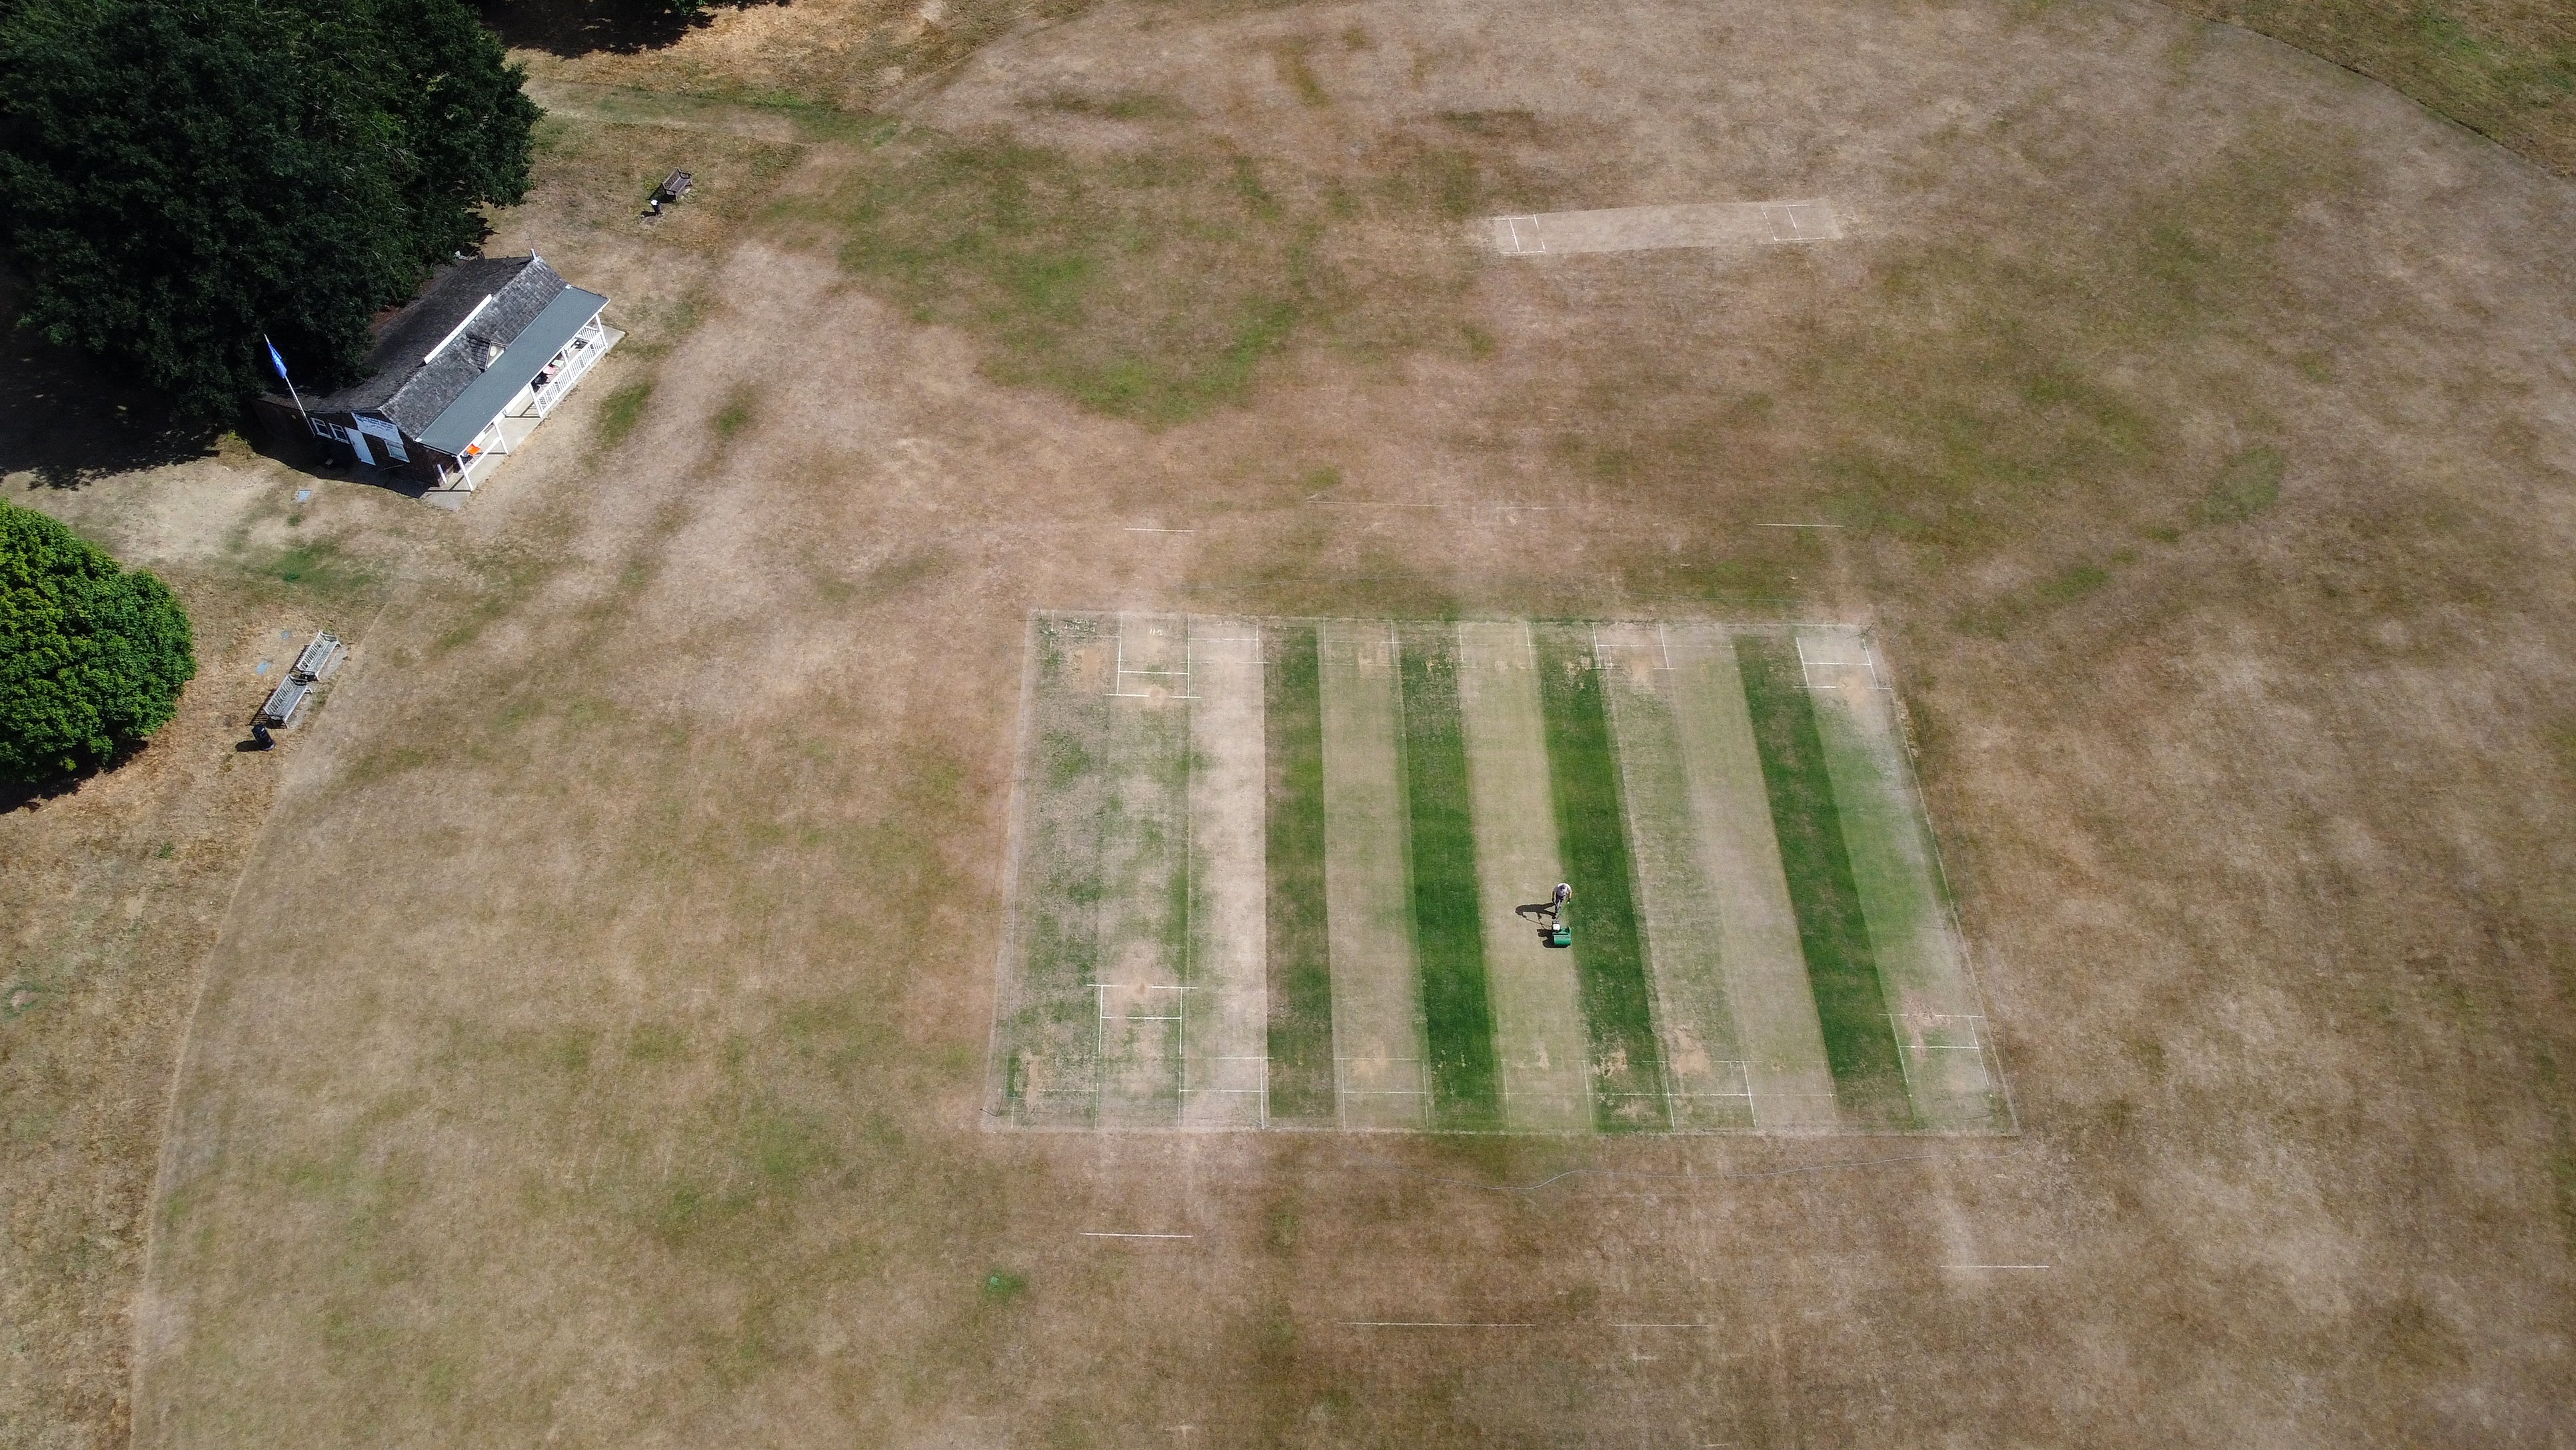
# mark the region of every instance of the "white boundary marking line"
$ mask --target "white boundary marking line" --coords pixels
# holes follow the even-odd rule
[[[1078,1236],[1098,1238],[1128,1239],[1181,1240],[1195,1239],[1196,1234],[1186,1233],[1114,1232],[1110,1231],[1080,1231]]]
[[[1553,253],[1543,230],[1546,217],[1555,216],[1573,231],[1572,254],[1829,242],[1845,239],[1829,198],[1811,197],[1798,199],[1639,205],[1554,212],[1495,215],[1485,219],[1492,247],[1503,256],[1533,256]]]
[[[1547,249],[1535,214],[1517,214],[1495,218],[1509,233],[1508,245],[1497,247],[1505,255],[1542,255]],[[1529,239],[1525,242],[1520,232],[1525,221],[1529,226]]]
[[[2026,1270],[2039,1271],[2050,1270],[2054,1266],[2047,1264],[1946,1264],[1939,1267],[1946,1270]]]
[[[1672,1064],[1672,1052],[1663,1035],[1673,1016],[1663,993],[1662,977],[1655,969],[1654,948],[1643,887],[1636,864],[1638,854],[1634,795],[1628,788],[1623,766],[1621,726],[1616,690],[1610,679],[1598,678],[1595,686],[1599,693],[1609,749],[1611,773],[1619,788],[1623,812],[1620,824],[1629,858],[1632,924],[1639,948],[1639,964],[1654,1014],[1650,1032],[1657,1048],[1658,1086],[1663,1098],[1664,1130],[1671,1133],[1681,1127],[1673,1105],[1682,1098]],[[1596,677],[1613,673],[1601,647],[1598,622],[1587,626],[1588,655]],[[1645,1096],[1633,1093],[1612,1096]],[[1659,646],[1663,631],[1658,627]]]
[[[1538,1327],[1533,1323],[1513,1322],[1427,1321],[1336,1321],[1342,1327],[1398,1327],[1512,1329]]]
[[[1182,980],[1173,1068],[1175,1084],[1175,1127],[1180,1125],[1189,1092],[1188,999],[1186,992],[1194,955],[1194,912],[1195,900],[1193,821],[1190,802],[1199,772],[1199,758],[1190,733],[1196,720],[1194,711],[1185,713],[1182,738],[1184,754],[1180,804],[1180,925],[1175,972]],[[1188,614],[1178,616],[1178,629],[1182,645],[1182,673],[1186,678],[1196,666]]]
[[[1891,677],[1879,670],[1871,628],[1867,624],[1833,626],[1852,630],[1858,638],[1880,687],[1888,696],[1916,817],[1921,823],[1937,887],[1937,902],[1959,960],[1970,998],[1981,1010],[1973,1015],[1982,1027],[1993,1020],[1984,1010],[1985,996],[1973,949],[1948,878],[1937,827],[1933,824],[1929,801],[1922,784],[1911,722],[1902,695],[1895,690]],[[1987,1131],[2000,1136],[2018,1136],[2021,1131],[2012,1081],[2004,1066],[1999,1033],[1984,1029],[1978,1032],[1979,1050],[1986,1055],[1990,1092],[2002,1100],[2005,1120],[2001,1126]]]
[[[1814,691],[1830,691],[1840,688],[1835,685],[1820,685],[1813,682],[1812,667],[1841,668],[1864,668],[1869,670],[1872,689],[1881,692],[1892,692],[1878,671],[1873,650],[1865,639],[1857,639],[1864,656],[1859,661],[1827,659],[1809,660],[1803,636],[1792,636],[1800,660],[1802,675],[1802,688]]]
[[[1008,1110],[1007,1083],[995,1076],[1005,1036],[1006,1002],[1014,984],[1012,968],[1018,943],[1020,868],[1025,841],[1026,779],[1029,734],[1033,726],[1034,689],[1038,674],[1037,635],[1041,611],[1031,611],[1022,632],[1023,660],[1020,707],[1005,843],[1003,926],[996,964],[996,1004],[985,1066],[986,1093],[993,1095],[990,1106],[978,1115],[978,1128],[990,1129]]]
[[[1893,688],[1892,680],[1887,687],[1918,818],[1924,823],[1924,833],[1939,890],[1939,904],[1960,957],[1971,998],[1981,1010],[1976,1015],[1981,1024],[1989,1023],[1982,983],[1976,970],[1974,953],[1947,876],[1937,828],[1932,824],[1928,797],[1923,788],[1915,754],[1913,730],[1902,695]],[[1987,1052],[1991,1091],[2002,1100],[2006,1118],[1998,1134],[2016,1136],[2021,1132],[2011,1079],[2004,1066],[1999,1033],[1979,1031],[1981,1050]],[[1865,646],[1870,644],[1869,629],[1860,628]],[[1875,660],[1874,645],[1869,651]]]

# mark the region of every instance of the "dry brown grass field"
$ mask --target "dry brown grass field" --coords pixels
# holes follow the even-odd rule
[[[2374,82],[2273,41],[2143,4],[1610,4],[1521,6],[1117,4],[1008,29],[978,5],[754,7],[647,51],[531,55],[547,120],[536,193],[493,238],[607,294],[630,340],[460,514],[228,449],[83,471],[27,409],[2,414],[10,490],[173,579],[198,615],[204,667],[179,722],[128,766],[0,817],[7,1244],[0,1436],[12,1445],[1095,1445],[2565,1444],[2576,1329],[2576,583],[2576,187]],[[1875,625],[1899,683],[2022,1131],[1958,1140],[992,1132],[980,1126],[1027,619],[1040,608],[1422,617],[1829,618]],[[1493,213],[1828,197],[1843,237],[1811,245],[1504,259],[1478,240]],[[316,717],[267,758],[230,750],[276,631],[331,623],[358,645]],[[643,186],[683,165],[702,189],[657,225],[635,220]]]

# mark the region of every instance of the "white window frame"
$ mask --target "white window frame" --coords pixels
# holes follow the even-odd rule
[[[357,429],[382,446],[384,452],[397,462],[408,462],[408,451],[397,427],[386,421],[359,416],[356,420]]]

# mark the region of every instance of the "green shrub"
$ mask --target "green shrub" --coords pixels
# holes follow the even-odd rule
[[[142,740],[172,717],[180,690],[196,671],[190,625],[182,605],[164,583],[148,572],[122,570],[114,560],[45,514],[0,502],[0,779],[35,780],[103,763],[122,748]]]

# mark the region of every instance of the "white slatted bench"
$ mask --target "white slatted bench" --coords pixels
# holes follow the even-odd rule
[[[318,633],[301,653],[292,669],[292,675],[307,682],[318,682],[336,668],[346,651],[344,643],[330,632]]]
[[[312,688],[310,682],[299,678],[291,678],[276,687],[260,710],[261,719],[267,723],[281,727],[287,726],[304,703]]]

